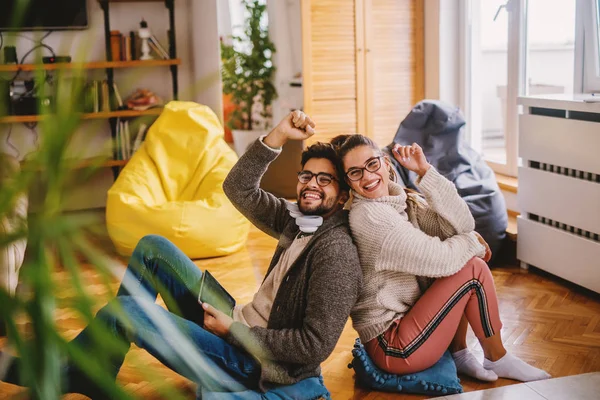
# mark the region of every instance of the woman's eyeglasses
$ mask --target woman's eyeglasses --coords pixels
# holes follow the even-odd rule
[[[381,159],[384,156],[379,156],[370,158],[365,162],[365,166],[361,168],[357,167],[352,167],[345,173],[349,180],[353,181],[357,181],[363,178],[364,170],[366,170],[370,172],[374,172],[378,171],[381,167]]]
[[[303,184],[306,184],[310,182],[315,175],[316,181],[319,186],[323,187],[327,186],[334,180],[336,180],[336,178],[330,174],[323,172],[317,173],[319,174],[314,174],[310,171],[303,170],[298,173],[298,181]]]

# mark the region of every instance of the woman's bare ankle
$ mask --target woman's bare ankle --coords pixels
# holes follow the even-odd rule
[[[498,333],[490,337],[480,340],[480,343],[484,352],[484,355],[486,359],[493,362],[498,360],[503,357],[507,352],[503,345],[501,337],[499,333]]]
[[[506,355],[507,351],[503,348],[499,348],[501,349],[490,349],[486,351],[484,348],[484,355],[486,359],[493,362],[497,361]]]
[[[467,348],[467,346],[466,342],[456,342],[458,343],[452,342],[449,347],[449,349],[451,353],[455,353],[459,351],[463,350]]]

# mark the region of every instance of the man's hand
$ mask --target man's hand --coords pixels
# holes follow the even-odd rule
[[[482,258],[486,263],[490,261],[492,254],[491,250],[488,244],[483,238],[480,234],[474,231],[475,235],[476,233],[477,238],[481,244],[485,246],[486,250],[486,252],[483,258]]]
[[[418,144],[414,143],[410,146],[402,146],[397,144],[393,147],[392,152],[395,159],[404,167],[411,171],[417,173],[420,177],[424,176],[431,166],[427,161],[422,149]]]
[[[315,123],[304,113],[302,111],[296,110],[283,119],[264,139],[264,143],[271,148],[278,148],[284,145],[289,140],[304,140],[310,138],[315,132]]]
[[[230,317],[207,303],[202,303],[202,307],[204,310],[204,328],[210,332],[220,337],[225,337],[229,332],[233,319]]]

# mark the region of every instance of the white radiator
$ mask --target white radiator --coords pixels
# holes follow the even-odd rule
[[[524,266],[531,265],[600,293],[600,104],[585,103],[580,99],[560,96],[535,96],[518,99],[524,111],[519,117],[519,152],[522,162],[519,172],[518,202],[521,214],[518,220],[517,257]]]

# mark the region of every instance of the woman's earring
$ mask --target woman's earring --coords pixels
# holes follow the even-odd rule
[[[392,182],[397,183],[397,176],[392,166],[390,164],[389,169],[389,178]]]
[[[387,155],[384,155],[384,159],[386,164],[388,167],[389,178],[392,182],[397,183],[397,175]]]

